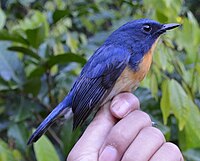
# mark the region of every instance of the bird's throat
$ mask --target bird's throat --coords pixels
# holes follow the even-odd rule
[[[149,70],[152,63],[152,61],[153,53],[157,44],[158,40],[159,39],[157,39],[152,46],[148,52],[144,54],[144,55],[138,66],[138,67],[137,71],[133,71],[132,79],[138,80],[139,82],[142,81],[147,74]]]

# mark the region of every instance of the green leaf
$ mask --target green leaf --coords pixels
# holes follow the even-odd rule
[[[68,154],[71,150],[77,141],[80,136],[81,132],[81,128],[80,127],[78,128],[74,131],[71,129],[73,129],[72,124],[73,126],[73,121],[74,120],[70,119],[66,121],[65,122],[62,128],[61,133],[61,138],[63,143],[63,147],[62,147],[64,154],[68,155]]]
[[[0,161],[17,161],[22,160],[22,157],[19,151],[17,150],[12,150],[12,149],[8,147],[7,143],[6,143],[2,140],[0,138]]]
[[[176,41],[179,47],[179,48],[183,49],[182,48],[186,50],[186,60],[185,58],[186,63],[191,64],[195,62],[197,58],[197,54],[199,50],[199,43],[200,45],[199,37],[195,35],[200,35],[200,29],[198,24],[192,13],[188,11],[187,14],[188,14],[188,18],[186,19],[185,17],[184,21],[183,28],[180,32],[180,30],[177,31],[176,37]],[[186,41],[189,39],[191,41]]]
[[[34,52],[34,51],[29,48],[18,46],[12,46],[7,49],[9,50],[19,52],[24,53],[22,54],[27,55],[38,60],[40,60],[40,56],[38,56],[38,54]]]
[[[159,48],[156,48],[153,61],[156,62],[157,66],[165,71],[169,65],[168,61],[168,57],[167,56],[169,55],[166,47],[159,42],[158,41]]]
[[[0,50],[1,48],[0,56],[0,78],[1,76],[4,80],[9,81],[12,79],[13,80],[19,84],[21,85],[21,84],[24,80],[24,72],[22,63],[18,58],[16,54],[12,54],[14,53],[7,50],[8,46],[9,48],[10,43],[8,42],[0,42]]]
[[[10,126],[8,130],[8,135],[9,137],[14,139],[15,141],[16,147],[21,150],[24,151],[25,151],[27,147],[26,143],[28,136],[28,131],[23,122],[19,122],[21,123],[15,123]]]
[[[39,77],[38,78],[44,74],[45,72],[45,68],[42,66],[40,66],[36,68],[30,73],[31,74],[27,77],[30,79],[35,77]]]
[[[161,108],[163,115],[164,122],[165,124],[167,123],[167,119],[170,114],[170,112],[173,113],[178,120],[179,122],[179,129],[182,130],[188,120],[188,118],[190,114],[190,110],[191,102],[190,98],[185,92],[182,87],[179,83],[172,79],[172,80],[169,81],[167,80],[162,83],[162,95],[163,93],[161,100]]]
[[[55,10],[55,12],[53,14],[53,19],[54,23],[55,23],[61,19],[66,16],[69,16],[70,14],[70,10],[63,9],[65,10]]]
[[[32,3],[37,0],[19,0],[19,1],[23,6],[27,6],[27,7],[31,5],[31,3]]]
[[[66,54],[61,54],[54,56],[50,56],[43,65],[44,66],[39,66],[32,71],[29,76],[29,78],[38,77],[42,76],[45,72],[47,67],[50,68],[52,68],[54,65],[59,64],[64,64],[72,62],[76,62],[82,64],[80,65],[84,65],[86,63],[86,59],[85,59],[82,57],[78,55],[71,53],[64,53]]]
[[[29,44],[27,40],[22,37],[22,36],[15,32],[9,32],[6,30],[0,30],[0,40],[10,41],[20,43],[27,45]]]
[[[31,101],[29,101],[25,99],[22,97],[20,101],[20,106],[19,104],[18,110],[19,111],[15,112],[14,121],[16,122],[20,122],[24,121],[28,118],[32,116],[32,113],[29,112],[35,107],[33,102]]]
[[[4,141],[0,140],[0,160],[3,161],[15,161],[15,160],[11,152],[8,147],[8,146]]]
[[[0,28],[1,30],[4,26],[6,21],[6,17],[2,9],[0,7]]]
[[[29,15],[31,16],[28,16],[24,19],[20,21],[19,25],[14,28],[18,31],[22,30],[27,39],[31,46],[37,49],[39,49],[38,48],[48,35],[49,33],[49,26],[45,16],[46,15],[38,11],[34,11],[32,10]]]
[[[44,28],[44,33],[42,33],[46,36],[44,37],[47,37],[49,33],[49,26],[47,21],[46,18],[45,14],[42,13],[38,11],[33,11],[33,9],[30,15],[31,15],[29,18],[29,16],[24,19],[21,22],[20,20],[19,28],[20,28],[25,31],[28,30],[33,30],[41,26],[45,27]]]
[[[41,24],[41,25],[33,29],[27,29],[26,32],[27,38],[31,46],[32,46],[37,49],[43,42],[46,37],[45,36],[45,29],[44,24]]]
[[[156,15],[159,22],[164,23],[168,21],[168,17],[164,14],[163,13],[162,11],[156,10]]]
[[[79,63],[83,65],[86,63],[86,60],[82,57],[78,55],[71,53],[63,53],[65,54],[61,54],[54,56],[49,57],[49,59],[47,60],[45,64],[47,64],[49,68],[50,67],[51,67],[56,64],[62,64],[71,62],[75,62]]]
[[[158,84],[156,76],[154,73],[152,73],[150,81],[150,85],[152,96],[157,99],[158,98],[157,93],[158,95]]]
[[[180,132],[180,136],[179,141],[182,148],[183,149],[196,148],[200,148],[200,130],[200,123],[199,125],[200,119],[200,112],[198,107],[191,101],[189,106],[190,110],[189,116],[185,125],[184,131]]]
[[[40,77],[31,77],[31,78],[27,80],[23,86],[23,89],[25,93],[31,93],[35,96],[39,93],[41,85],[41,82]]]
[[[161,108],[163,115],[165,125],[167,123],[167,119],[170,113],[174,114],[178,121],[179,125],[180,132],[179,137],[180,146],[184,149],[199,147],[200,147],[199,143],[200,141],[200,124],[197,123],[200,122],[200,113],[198,108],[193,102],[191,99],[185,92],[180,84],[174,80],[167,80],[163,82],[162,87],[162,91]]]
[[[190,149],[186,151],[183,153],[183,154],[185,158],[189,161],[199,161],[200,159],[200,149]]]
[[[167,80],[165,80],[162,84],[162,96],[160,104],[161,104],[160,107],[161,105],[161,109],[163,116],[163,120],[165,125],[167,124],[167,120],[170,114],[170,109],[171,111],[169,103],[170,101],[169,94],[168,85],[169,81]]]
[[[37,161],[60,161],[60,160],[56,151],[53,145],[48,138],[44,135],[33,145]]]
[[[174,80],[170,80],[168,88],[169,90],[169,98],[170,102],[167,104],[170,104],[171,109],[176,118],[179,120],[179,128],[181,131],[184,127],[187,121],[190,114],[190,109],[191,103],[190,99],[185,92],[182,87],[178,82]]]
[[[77,39],[78,35],[76,34],[72,34],[68,33],[67,40],[67,44],[72,52],[76,52],[77,51],[79,42],[78,41],[78,37]]]

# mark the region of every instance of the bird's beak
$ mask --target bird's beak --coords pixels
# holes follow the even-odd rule
[[[163,24],[161,28],[154,34],[156,35],[160,35],[164,33],[168,30],[170,30],[180,26],[181,25],[176,23],[173,23],[169,24]]]
[[[170,24],[163,24],[162,28],[161,29],[164,33],[165,31],[173,29],[180,26],[181,25],[176,23],[172,23]]]

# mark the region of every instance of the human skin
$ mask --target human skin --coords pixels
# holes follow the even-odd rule
[[[75,145],[68,156],[67,161],[134,161],[184,161],[183,157],[179,149],[175,144],[165,141],[165,137],[159,129],[152,127],[152,123],[150,118],[148,114],[140,110],[140,105],[139,101],[137,97],[130,93],[122,93],[114,97],[113,102],[109,102],[102,107],[93,120],[87,128],[79,140]]]

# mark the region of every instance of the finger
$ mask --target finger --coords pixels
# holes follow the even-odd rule
[[[161,148],[156,152],[150,160],[151,161],[184,161],[183,157],[179,149],[175,144],[167,142],[168,143],[163,144]]]
[[[99,153],[100,155],[99,160],[101,161],[105,161],[109,158],[105,158],[107,157],[109,153],[109,148],[110,150],[112,146],[112,151],[114,151],[116,152],[112,154],[115,154],[115,161],[120,160],[128,147],[137,135],[141,129],[145,128],[143,127],[151,126],[151,120],[149,116],[145,113],[141,111],[137,110],[132,112],[131,113],[121,120],[112,128],[105,141]]]
[[[146,161],[150,159],[153,155],[162,145],[165,141],[164,135],[163,135],[161,131],[156,128],[152,127],[147,127],[143,129],[142,129],[138,135],[129,147],[125,153],[122,159],[122,161],[130,161],[134,160],[139,161]]]
[[[140,104],[138,98],[131,93],[122,93],[118,95],[114,97],[114,98],[111,104],[110,108],[111,112],[116,118],[120,118],[120,119],[124,117],[130,113],[131,112],[135,110],[138,110],[140,106]]]
[[[105,138],[112,127],[113,127],[117,120],[112,116],[109,110],[110,102],[101,107],[101,108],[93,120],[87,128],[79,140],[75,145],[70,153],[68,157],[68,160],[80,160],[80,158],[84,158],[88,156],[94,159],[95,157],[97,161],[98,156],[98,152],[105,139]]]

